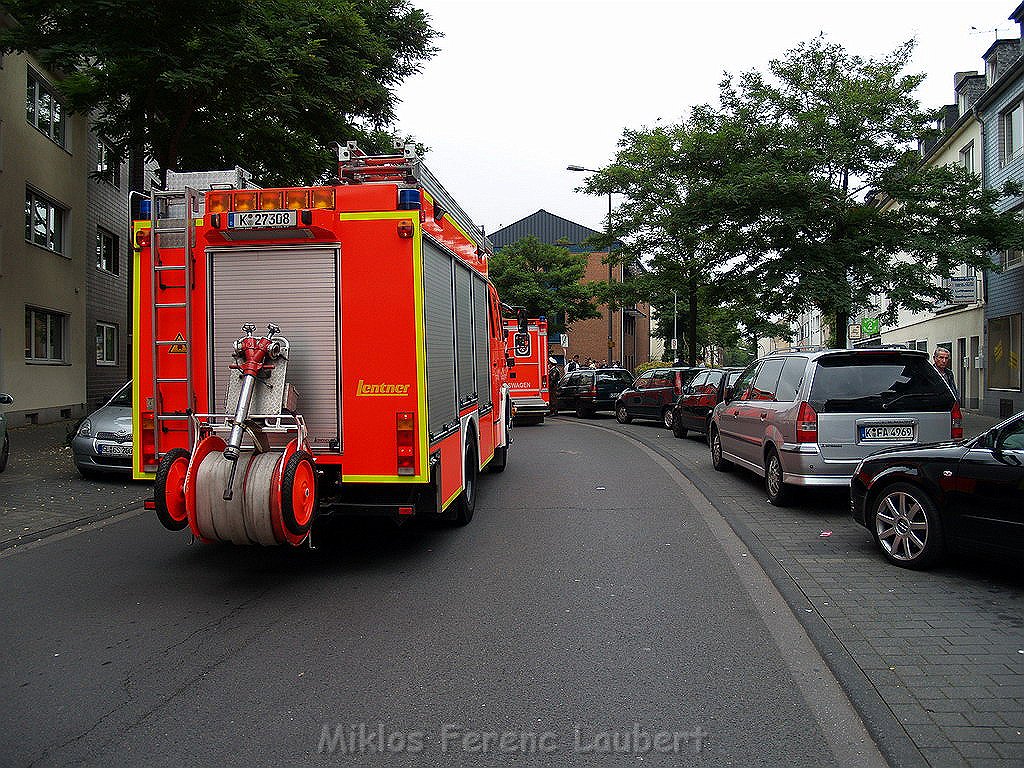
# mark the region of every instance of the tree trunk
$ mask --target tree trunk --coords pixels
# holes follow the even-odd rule
[[[697,354],[697,324],[698,302],[698,285],[696,277],[691,273],[688,279],[688,326],[687,330],[689,365],[696,366]]]
[[[837,348],[846,348],[848,342],[847,337],[847,333],[849,322],[849,313],[844,311],[837,311],[834,318],[835,326],[834,330],[835,344]]]

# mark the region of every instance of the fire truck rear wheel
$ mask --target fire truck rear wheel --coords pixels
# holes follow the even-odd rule
[[[183,530],[188,524],[184,490],[185,476],[189,465],[190,453],[183,448],[174,448],[164,454],[158,466],[154,484],[154,498],[157,517],[164,527],[173,531]]]
[[[467,437],[467,446],[464,461],[464,489],[456,503],[455,524],[461,526],[467,525],[472,520],[474,513],[477,493],[478,473],[478,466],[475,436],[471,431]]]
[[[304,451],[298,451],[289,458],[282,475],[281,502],[282,519],[288,531],[297,536],[303,536],[309,531],[315,517],[317,505],[316,473],[312,456]]]

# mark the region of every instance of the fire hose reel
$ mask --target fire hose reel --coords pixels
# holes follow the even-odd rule
[[[268,323],[266,336],[254,337],[256,326],[248,322],[242,329],[245,335],[234,342],[231,369],[238,372],[230,377],[226,403],[234,406],[232,414],[193,414],[196,439],[192,452],[175,449],[163,455],[155,478],[156,512],[161,523],[174,531],[188,526],[199,540],[261,545],[300,544],[307,538],[317,511],[317,475],[302,416],[296,413],[297,393],[286,380],[289,344],[276,325]]]

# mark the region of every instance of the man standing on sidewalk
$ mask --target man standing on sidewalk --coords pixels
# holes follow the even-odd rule
[[[951,357],[950,352],[943,347],[936,347],[933,353],[933,362],[934,366],[943,378],[956,398],[959,399],[959,395],[952,370],[949,368]]]

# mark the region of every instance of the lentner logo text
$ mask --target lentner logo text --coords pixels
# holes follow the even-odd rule
[[[399,397],[406,396],[410,388],[410,384],[391,384],[387,383],[369,384],[360,379],[357,385],[356,396],[363,396],[390,397]]]

